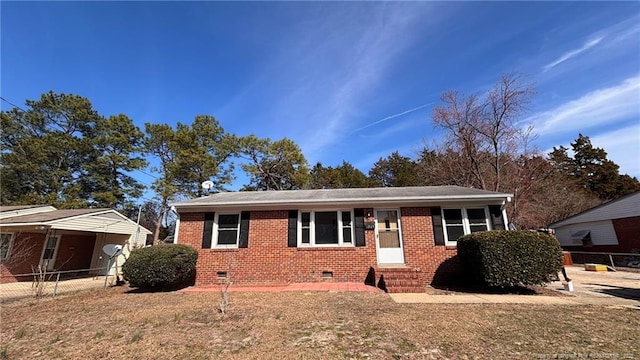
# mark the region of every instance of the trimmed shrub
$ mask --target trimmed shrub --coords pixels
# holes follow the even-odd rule
[[[189,246],[177,244],[162,244],[133,250],[123,266],[123,275],[125,280],[129,281],[130,286],[139,288],[145,290],[163,290],[174,289],[193,284],[195,277],[195,271],[198,254],[196,250]]]
[[[492,287],[507,287],[535,285],[542,285],[546,283],[562,269],[562,252],[559,242],[553,237],[546,234],[530,231],[510,231],[502,230],[481,232],[464,236],[458,239],[457,246],[458,254],[463,264],[467,277],[479,284],[483,284]]]

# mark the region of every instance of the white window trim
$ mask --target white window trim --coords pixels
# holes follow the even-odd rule
[[[336,210],[328,209],[320,209],[318,210],[306,209],[298,211],[297,232],[297,247],[303,247],[307,248],[312,247],[355,247],[355,218],[353,209],[340,209]],[[315,212],[335,212],[337,216],[338,226],[338,244],[315,244]],[[342,213],[349,212],[350,213],[351,221],[350,229],[351,237],[351,242],[345,243],[343,237],[343,230],[344,228],[342,220]],[[309,244],[302,243],[302,213],[310,213],[309,233]]]
[[[220,213],[216,212],[214,215],[214,220],[212,234],[213,239],[212,240],[212,248],[238,248],[239,246],[240,231],[241,221],[241,214],[238,212]],[[218,240],[219,228],[218,223],[219,219],[219,215],[237,215],[238,217],[237,229],[236,238],[235,244],[218,244]]]
[[[47,270],[52,270],[55,265],[55,262],[57,258],[57,253],[60,245],[61,239],[62,234],[57,234],[55,235],[46,235],[44,240],[44,244],[43,248],[41,252],[40,260],[39,264],[41,265],[45,262],[44,255],[46,250],[49,237],[53,237],[56,238],[56,243],[52,257],[47,265]]]
[[[6,234],[10,235],[9,242],[9,244],[7,248],[7,253],[6,251],[5,257],[0,257],[0,261],[4,261],[10,258],[14,240],[15,236],[15,233],[11,232],[3,231],[4,232],[0,232],[0,234]]]
[[[465,236],[471,233],[470,227],[471,227],[467,213],[467,209],[484,209],[485,217],[485,222],[487,227],[487,231],[492,230],[490,218],[490,214],[487,206],[462,206],[460,207],[451,207],[441,208],[441,214],[443,230],[445,241],[445,246],[457,246],[457,241],[455,240],[449,241],[448,236],[446,218],[445,220],[444,211],[446,209],[458,209],[462,211],[462,215],[463,231]]]

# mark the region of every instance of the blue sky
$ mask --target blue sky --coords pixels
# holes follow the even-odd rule
[[[539,137],[534,144],[543,151],[572,142],[580,132],[590,137],[595,146],[603,147],[624,172],[640,178],[640,2],[450,2],[347,2],[67,2],[1,2],[1,96],[19,105],[50,90],[86,96],[102,115],[125,113],[142,127],[145,122],[166,123],[191,122],[196,114],[213,114],[230,133],[279,139],[286,136],[300,145],[310,164],[338,165],[345,159],[366,173],[375,161],[397,150],[410,157],[425,143],[437,142],[442,135],[431,124],[431,112],[443,91],[454,88],[465,94],[483,93],[504,73],[520,72],[536,85],[537,94],[521,124],[532,124]],[[140,172],[139,179],[148,185],[154,178]],[[239,188],[247,179],[240,175],[232,188]]]

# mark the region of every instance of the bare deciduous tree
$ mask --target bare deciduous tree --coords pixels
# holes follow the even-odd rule
[[[520,75],[505,75],[497,83],[482,99],[476,95],[464,96],[455,91],[445,92],[441,98],[444,105],[434,108],[433,119],[435,125],[447,131],[444,147],[459,154],[458,162],[463,165],[461,170],[466,173],[462,176],[470,179],[474,187],[488,190],[501,191],[503,187],[503,177],[507,164],[522,155],[523,142],[527,142],[531,135],[531,128],[522,129],[516,123],[525,111],[534,94],[533,85],[524,81]]]

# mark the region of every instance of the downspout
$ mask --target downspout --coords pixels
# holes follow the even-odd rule
[[[171,206],[170,210],[174,212],[175,213],[177,218],[176,220],[176,224],[174,232],[173,244],[178,244],[178,238],[180,222],[180,215],[177,211],[175,207],[176,206]]]
[[[134,242],[134,246],[137,247],[138,247],[139,236],[140,232],[140,227],[141,209],[142,205],[140,205],[139,208],[136,225],[137,225],[135,241]],[[146,244],[146,241],[145,242]]]
[[[511,202],[511,197],[507,197],[505,201],[503,203],[501,207],[503,222],[505,226],[505,230],[510,230],[510,228],[507,216],[506,210],[506,206],[508,202]]]

